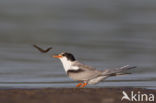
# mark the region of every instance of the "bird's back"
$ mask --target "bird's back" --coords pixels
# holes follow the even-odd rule
[[[87,65],[81,64],[80,62],[76,61],[72,64],[73,68],[75,66],[80,68],[76,71],[69,71],[68,73],[69,77],[75,80],[89,80],[98,76],[101,75],[101,71],[97,70],[94,68]]]

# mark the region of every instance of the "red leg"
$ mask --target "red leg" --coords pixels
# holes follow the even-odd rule
[[[81,86],[81,88],[84,88],[87,84],[88,83],[83,83]]]
[[[79,83],[75,86],[78,87],[79,87],[83,84],[81,83]]]

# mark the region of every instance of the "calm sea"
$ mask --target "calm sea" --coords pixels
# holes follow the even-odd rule
[[[152,0],[117,0],[119,1],[111,0],[70,0],[1,0],[0,3],[0,88],[32,88],[55,87],[75,87],[76,83],[66,76],[62,65],[60,61],[51,57],[54,53],[59,53],[64,51],[73,53],[78,60],[84,63],[95,67],[100,70],[108,68],[112,69],[118,67],[123,66],[128,64],[133,66],[137,66],[137,68],[130,71],[134,74],[129,75],[114,77],[108,79],[96,85],[92,85],[87,87],[123,87],[121,86],[135,87],[156,88],[156,1]],[[32,47],[33,44],[37,44],[43,48],[51,46],[55,49],[46,54],[42,54]]]

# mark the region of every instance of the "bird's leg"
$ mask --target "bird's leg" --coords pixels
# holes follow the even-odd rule
[[[80,87],[83,83],[79,83],[75,86],[77,87]],[[77,81],[81,82],[83,81],[79,80]]]
[[[81,83],[79,83],[75,86],[78,87],[79,87],[83,84]]]
[[[86,82],[82,84],[81,87],[82,88],[83,88],[88,84]]]

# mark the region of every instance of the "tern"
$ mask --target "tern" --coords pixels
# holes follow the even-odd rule
[[[80,81],[82,83],[77,84],[76,87],[78,87],[82,88],[86,86],[88,84],[96,84],[109,77],[121,75],[128,74],[130,73],[125,73],[125,71],[135,68],[136,68],[135,66],[131,66],[127,65],[119,68],[111,69],[97,70],[96,68],[83,64],[76,60],[74,56],[73,55],[73,54],[66,52],[61,53],[56,55],[53,55],[54,58],[56,58],[60,59],[62,63],[66,73],[70,78],[76,81]]]

